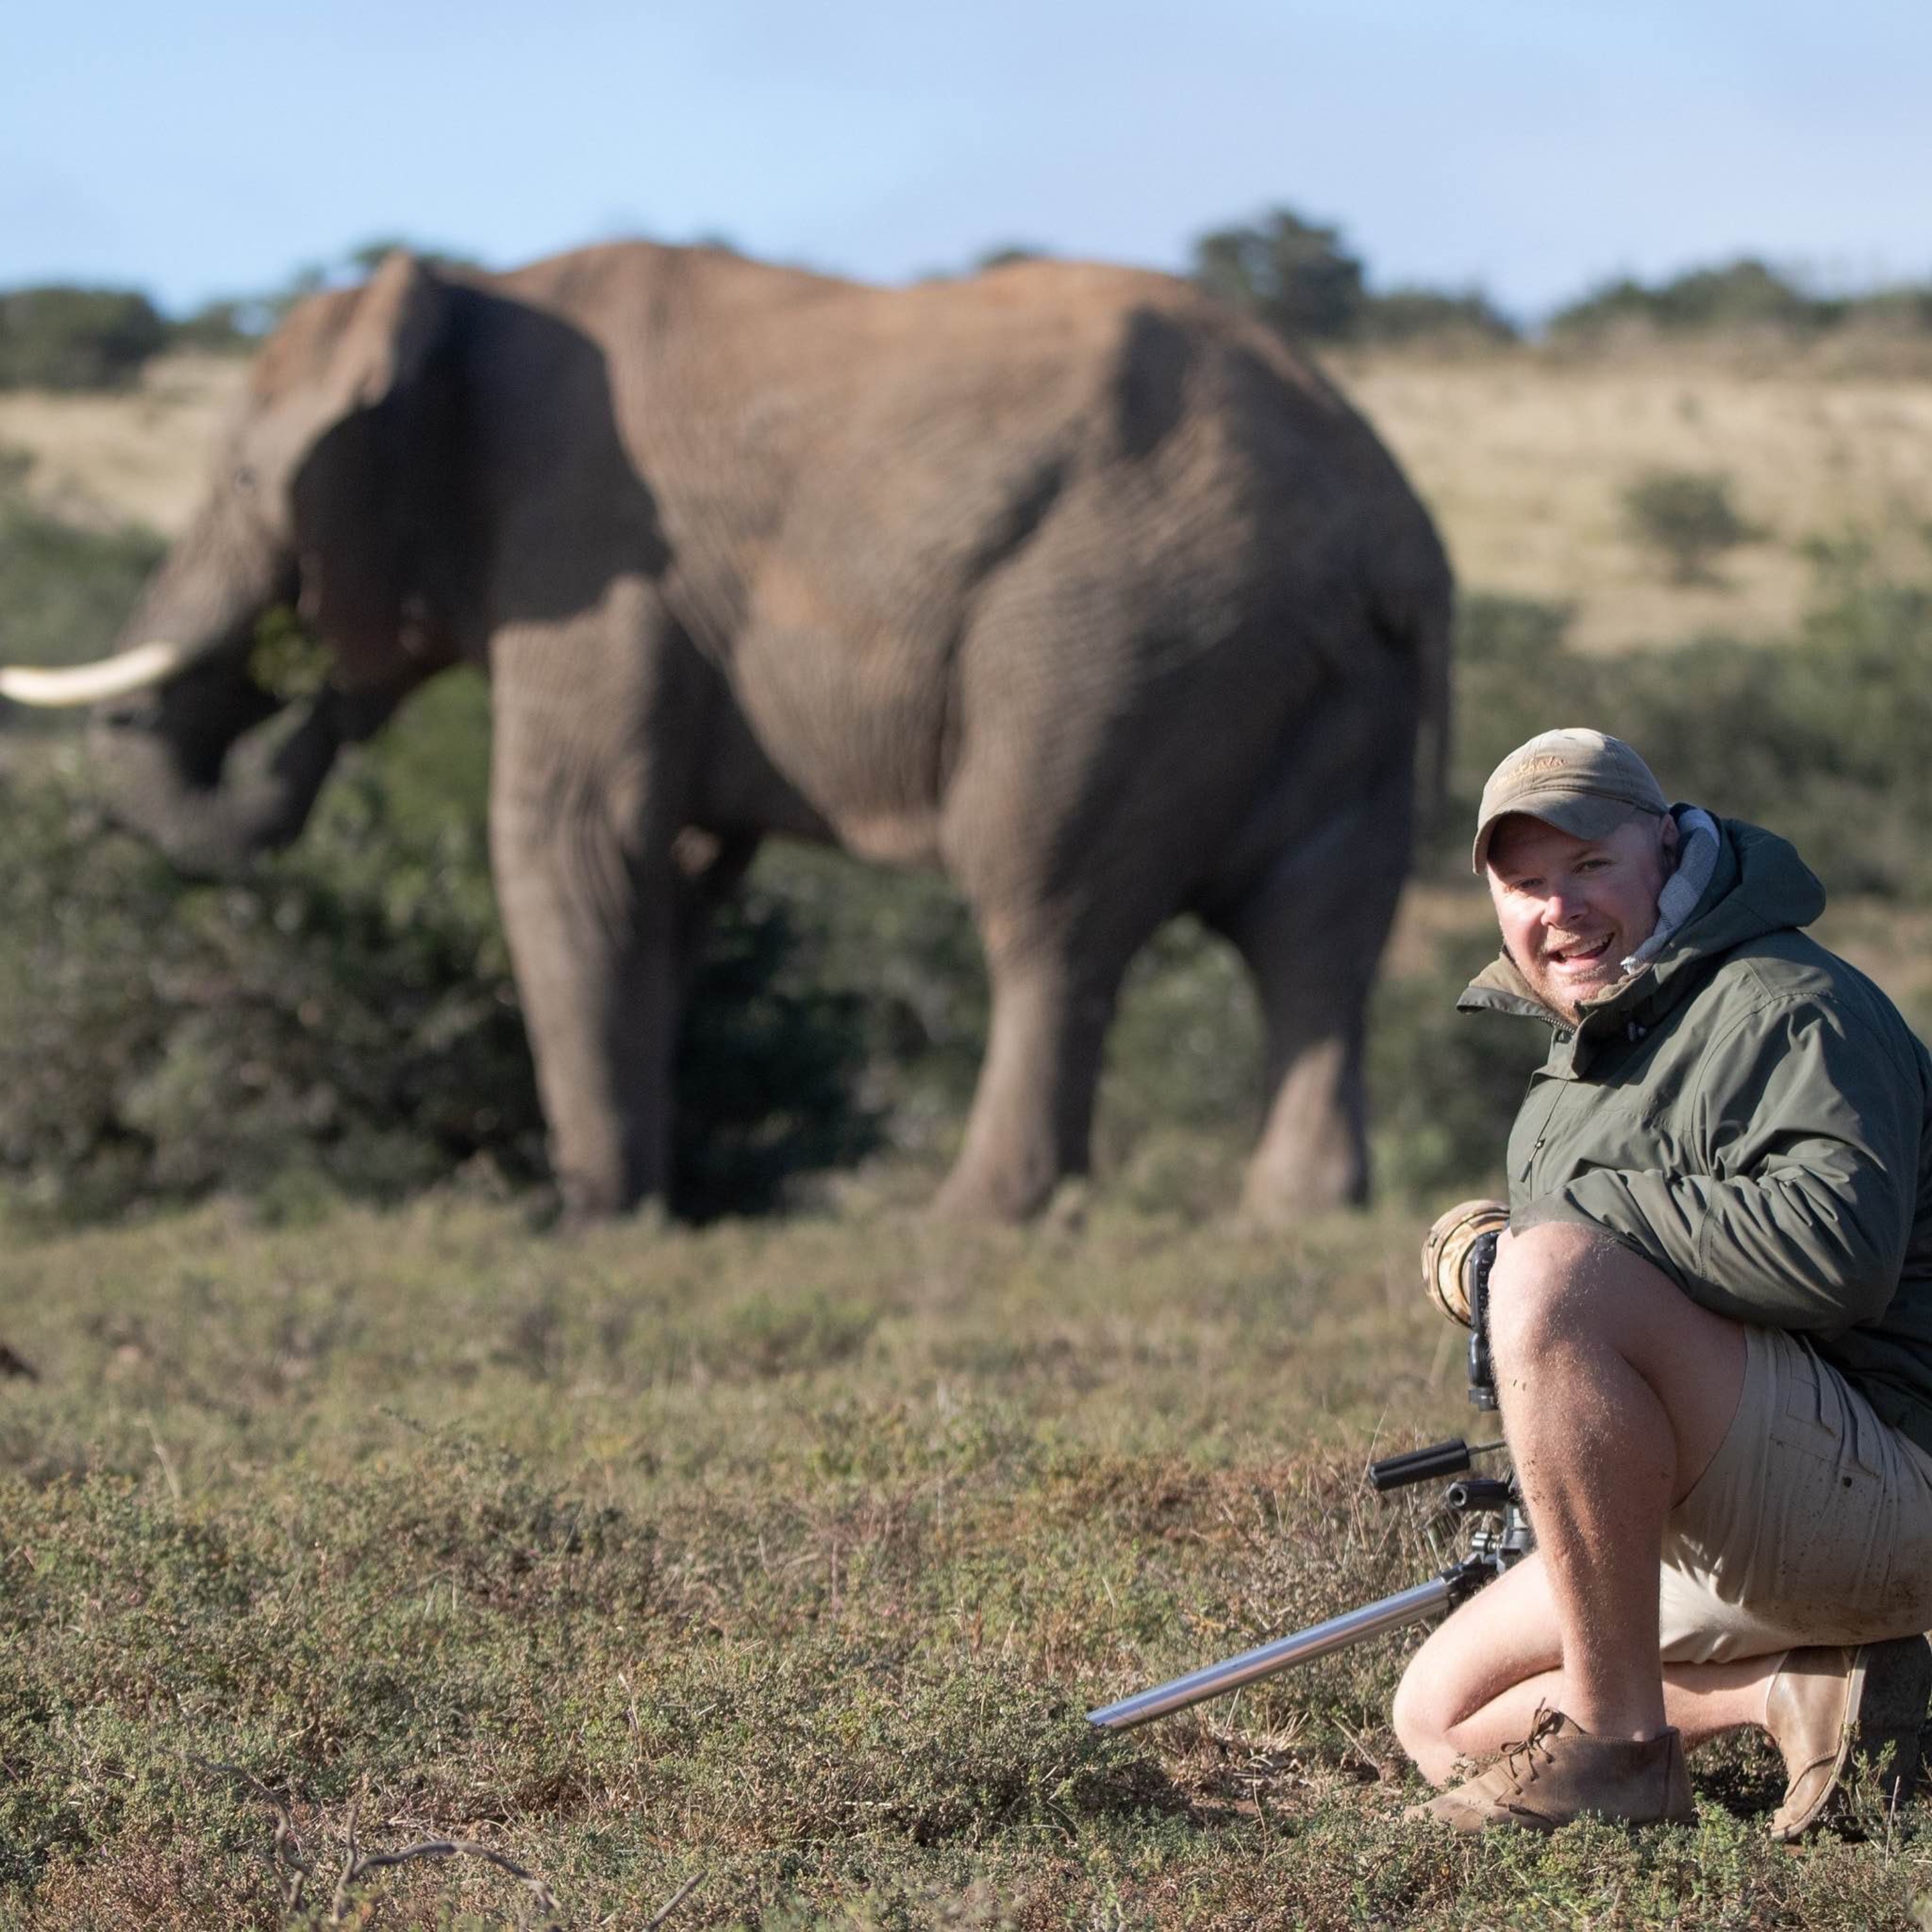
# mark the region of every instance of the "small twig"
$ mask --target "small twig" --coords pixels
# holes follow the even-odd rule
[[[643,1932],[653,1932],[666,1922],[681,1904],[704,1882],[705,1874],[700,1872],[688,1878],[646,1924]]]
[[[172,1460],[159,1436],[151,1418],[144,1417],[143,1420],[172,1499],[178,1506],[183,1501],[183,1492],[178,1472]]]
[[[271,1862],[283,1895],[284,1914],[292,1918],[299,1908],[306,1884],[314,1870],[311,1864],[303,1856],[303,1848],[288,1806],[260,1779],[242,1766],[196,1758],[193,1761],[206,1768],[242,1779],[271,1809],[276,1822],[271,1846]]]
[[[340,1925],[346,1908],[348,1892],[359,1870],[358,1821],[361,1808],[367,1794],[368,1779],[366,1772],[359,1781],[356,1793],[350,1802],[346,1822],[346,1846],[343,1865],[333,1894],[328,1923]]]
[[[459,1856],[476,1857],[498,1868],[526,1888],[542,1913],[551,1916],[559,1910],[558,1901],[544,1880],[510,1858],[490,1847],[469,1840],[438,1839],[428,1840],[391,1852],[359,1853],[338,1892],[346,1906],[346,1892],[369,1872],[422,1859],[442,1859]],[[340,1915],[332,1916],[331,1923],[342,1923]]]
[[[489,1846],[466,1840],[434,1838],[392,1852],[362,1852],[359,1837],[360,1817],[369,1787],[366,1773],[349,1804],[345,1826],[346,1850],[325,1923],[338,1927],[345,1923],[352,1891],[370,1873],[423,1859],[441,1860],[463,1856],[477,1858],[501,1870],[526,1888],[542,1915],[552,1916],[560,1911],[559,1902],[544,1880],[507,1856]],[[307,1881],[314,1874],[314,1862],[306,1859],[287,1804],[260,1779],[242,1766],[196,1759],[199,1766],[240,1778],[270,1808],[276,1821],[271,1858],[280,1883],[285,1916],[292,1917],[298,1909]],[[672,1899],[652,1924],[658,1924],[701,1880],[694,1877]]]
[[[1344,1736],[1357,1755],[1373,1772],[1378,1782],[1391,1782],[1395,1774],[1393,1767],[1370,1750],[1363,1733],[1350,1725],[1337,1714],[1330,1712],[1330,1720]]]

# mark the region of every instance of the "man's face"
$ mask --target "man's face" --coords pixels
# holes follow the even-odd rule
[[[1650,936],[1656,922],[1658,896],[1670,872],[1677,836],[1674,820],[1640,812],[1602,838],[1585,841],[1522,814],[1505,818],[1492,834],[1487,855],[1486,875],[1505,948],[1539,1000],[1573,1025],[1584,1003],[1598,996],[1622,978],[1621,961]]]

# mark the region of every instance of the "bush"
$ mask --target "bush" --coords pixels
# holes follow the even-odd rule
[[[140,586],[162,554],[161,538],[138,527],[104,531],[84,530],[40,512],[29,500],[23,487],[32,460],[23,454],[0,448],[0,608],[4,610],[4,654],[7,662],[46,664],[87,662],[107,652]],[[45,722],[42,714],[12,710],[5,716],[8,730],[37,728]]]
[[[67,1218],[94,1218],[140,1201],[188,1200],[215,1189],[296,1200],[315,1186],[392,1201],[471,1165],[517,1186],[544,1173],[543,1130],[524,1030],[488,884],[482,814],[452,801],[433,775],[458,733],[481,722],[482,692],[448,681],[425,707],[335,778],[305,838],[244,885],[189,885],[134,840],[107,832],[74,784],[56,776],[10,790],[0,883],[10,916],[0,933],[0,994],[14,1021],[0,1042],[0,1165],[44,1208]],[[682,1044],[674,1201],[693,1217],[775,1206],[797,1173],[861,1154],[875,1139],[872,1117],[854,1096],[864,1038],[851,998],[818,988],[809,946],[783,902],[755,891],[724,916],[694,990],[692,1022]]]
[[[1456,1002],[1468,983],[1498,952],[1495,931],[1486,923],[1478,932],[1443,939],[1427,971],[1380,980],[1371,1006],[1367,1072],[1377,1184],[1404,1198],[1438,1202],[1498,1184],[1508,1136],[1529,1075],[1545,1057],[1549,1034],[1532,1022],[1457,1011]]]
[[[1842,319],[1844,304],[1804,292],[1794,281],[1754,258],[1743,258],[1727,265],[1695,269],[1650,286],[1625,277],[1606,284],[1551,316],[1550,327],[1556,337],[1593,337],[1631,325],[1675,335],[1736,328],[1773,329],[1788,334],[1813,333]]]
[[[147,298],[137,292],[50,286],[0,293],[0,388],[38,388],[64,392],[124,388],[137,376],[143,364],[165,344],[167,328]]]
[[[1366,343],[1392,345],[1468,344],[1497,345],[1518,341],[1520,331],[1479,290],[1454,293],[1420,287],[1405,287],[1367,296],[1359,314],[1356,333]]]
[[[1712,566],[1718,556],[1757,536],[1757,530],[1743,519],[1732,502],[1730,478],[1722,474],[1654,470],[1627,487],[1622,498],[1626,528],[1637,542],[1661,555],[1668,562],[1672,580],[1680,584],[1707,584],[1714,580]]]
[[[272,306],[263,299],[245,298],[218,299],[205,304],[169,326],[168,340],[170,348],[226,355],[251,354],[260,345],[275,319]]]

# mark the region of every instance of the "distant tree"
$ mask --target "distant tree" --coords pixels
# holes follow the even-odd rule
[[[137,376],[142,367],[166,341],[167,327],[147,297],[138,292],[58,285],[23,288],[0,295],[0,388],[38,388],[63,391],[81,391],[124,387]]]
[[[1844,302],[1844,320],[1849,324],[1894,334],[1932,333],[1932,284],[1904,284],[1876,289]]]
[[[1666,333],[1683,334],[1732,328],[1774,327],[1794,332],[1815,331],[1842,319],[1844,302],[1810,296],[1790,279],[1756,258],[1745,257],[1726,265],[1695,269],[1651,286],[1625,277],[1606,284],[1551,317],[1551,329],[1558,334],[1595,334],[1621,322],[1636,322]]]
[[[1457,293],[1409,286],[1366,298],[1357,331],[1365,341],[1396,344],[1460,339],[1498,344],[1511,343],[1520,339],[1518,328],[1478,289]]]
[[[274,312],[270,303],[260,298],[235,298],[212,300],[169,325],[168,339],[170,347],[223,354],[250,352],[274,322]]]
[[[1718,556],[1760,534],[1740,515],[1730,496],[1730,478],[1723,474],[1654,470],[1640,478],[1622,494],[1626,526],[1638,542],[1661,554],[1669,562],[1672,580],[1684,584],[1711,582],[1714,575],[1711,567]]]
[[[1050,251],[1030,244],[1012,242],[989,248],[975,258],[970,272],[977,273],[1036,260],[1045,259]]]
[[[1206,291],[1262,319],[1286,335],[1321,340],[1342,340],[1355,332],[1365,304],[1363,263],[1344,248],[1340,229],[1312,224],[1287,208],[1276,208],[1256,224],[1216,230],[1199,238],[1195,244],[1193,278]]]
[[[408,252],[433,268],[473,270],[482,266],[476,258],[453,250],[429,247],[399,235],[375,237],[346,252],[335,266],[336,270],[350,272],[358,279],[373,274],[389,254],[398,251]],[[335,279],[326,268],[323,272],[325,279]]]

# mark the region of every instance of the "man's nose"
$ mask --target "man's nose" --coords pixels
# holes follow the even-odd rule
[[[1574,919],[1586,914],[1587,905],[1586,896],[1575,887],[1553,887],[1544,902],[1544,922],[1546,926],[1568,928]]]

